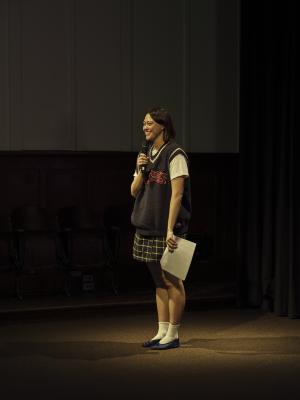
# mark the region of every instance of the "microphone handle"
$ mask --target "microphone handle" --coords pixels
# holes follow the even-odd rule
[[[149,145],[149,143],[145,142],[144,144],[143,142],[141,153],[147,156]],[[141,165],[141,171],[144,175],[146,172],[147,164],[143,165]]]
[[[141,171],[143,174],[147,172],[146,171],[147,165],[145,164],[143,165],[141,165]]]

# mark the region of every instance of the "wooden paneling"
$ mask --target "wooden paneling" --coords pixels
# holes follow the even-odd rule
[[[8,54],[9,72],[8,80],[9,96],[9,121],[10,143],[10,150],[16,150],[23,149],[22,124],[22,96],[21,85],[22,73],[21,50],[21,41],[22,37],[21,32],[22,23],[21,10],[21,1],[17,0],[8,1],[8,46],[9,50]]]
[[[150,6],[148,1],[144,0],[135,0],[134,4],[133,25],[134,27],[133,38],[133,129],[134,135],[133,140],[134,148],[138,149],[143,138],[142,123],[145,112],[148,107],[160,105],[164,106],[170,111],[173,116],[175,125],[178,129],[178,142],[182,143],[182,94],[183,35],[182,28],[183,24],[182,17],[182,0],[167,0],[163,1],[157,0],[152,1]]]
[[[44,207],[55,212],[62,207],[71,206],[79,204],[87,204],[87,175],[86,171],[74,167],[70,169],[66,168],[62,169],[56,168],[47,168],[47,170],[43,171],[45,190],[45,195],[43,198]]]
[[[3,0],[0,5],[0,55],[1,59],[0,76],[0,130],[2,150],[137,151],[143,139],[142,122],[148,106],[163,105],[170,110],[177,133],[177,140],[190,152],[238,152],[238,146],[238,8],[239,0],[154,0],[150,3],[146,0],[27,0]]]
[[[10,103],[9,92],[9,83],[10,79],[9,70],[9,47],[8,43],[9,31],[8,5],[8,1],[1,1],[0,4],[0,70],[0,150],[10,150],[10,133],[9,128],[10,110],[9,101]]]
[[[190,41],[190,118],[191,139],[189,151],[198,152],[238,152],[238,90],[239,86],[238,75],[239,52],[238,47],[238,0],[232,0],[224,2],[219,0],[191,0]],[[198,21],[201,15],[201,23]]]
[[[9,166],[5,163],[5,168],[0,170],[1,192],[1,214],[10,213],[12,209],[13,209],[24,204],[40,204],[40,171],[37,165],[33,168],[25,165],[17,167],[12,164]]]
[[[100,6],[98,0],[76,1],[76,66],[77,88],[77,138],[78,150],[119,150],[123,135],[122,128],[120,95],[121,87],[121,14],[120,1],[116,0],[108,1],[102,1]]]
[[[70,16],[70,2],[66,0],[30,0],[22,3],[21,12],[21,61],[22,65],[21,80],[22,102],[22,113],[19,117],[22,121],[22,129],[23,149],[73,149],[71,128],[70,109],[71,105],[71,74],[70,70],[71,54],[70,31],[71,27]]]

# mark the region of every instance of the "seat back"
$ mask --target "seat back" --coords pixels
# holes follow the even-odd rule
[[[55,219],[51,220],[47,214],[46,210],[38,206],[32,205],[25,205],[15,209],[12,214],[12,226],[17,235],[20,262],[24,271],[28,270],[32,271],[40,269],[44,269],[55,268],[57,264],[57,248],[56,225]]]
[[[6,215],[1,215],[0,218],[0,270],[8,269],[15,265],[16,261],[16,254],[13,239],[13,235],[12,224],[10,216]]]
[[[51,231],[55,230],[55,221],[51,221],[45,209],[35,205],[25,205],[15,209],[12,213],[12,221],[14,230],[23,230],[28,232],[32,232]]]
[[[96,216],[92,210],[86,207],[78,206],[74,206],[70,207],[66,207],[59,210],[58,217],[59,224],[62,231],[67,231],[66,239],[67,243],[66,249],[68,258],[73,266],[95,266],[106,262],[107,258],[106,245],[106,235],[100,218]]]
[[[8,215],[0,215],[0,235],[6,236],[4,235],[9,235],[13,232],[12,225],[11,217]]]

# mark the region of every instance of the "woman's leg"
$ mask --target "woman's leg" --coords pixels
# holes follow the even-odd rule
[[[148,265],[150,271],[156,286],[156,300],[159,324],[159,329],[156,335],[151,340],[151,341],[159,339],[159,343],[151,347],[154,349],[158,346],[170,346],[169,348],[180,346],[178,341],[179,337],[178,332],[185,305],[185,289],[182,280],[162,270],[160,264],[157,263]],[[169,320],[169,323],[164,322]]]
[[[150,272],[154,281],[156,288],[156,300],[158,319],[159,322],[169,322],[169,300],[168,289],[167,285],[165,281],[163,272],[161,268],[160,263],[148,263],[147,265]]]
[[[170,322],[168,328],[168,330],[157,346],[171,346],[169,347],[159,347],[162,348],[171,348],[179,346],[179,335],[178,333],[185,305],[185,293],[184,286],[182,281],[176,277],[164,271],[164,278],[168,288],[169,306],[169,310]],[[152,348],[155,349],[155,346]]]
[[[147,264],[156,286],[156,299],[158,318],[159,321],[169,321],[172,325],[180,324],[185,306],[186,299],[185,295],[185,291],[183,281],[165,271],[163,271],[159,263],[151,263]]]
[[[184,285],[182,280],[164,271],[164,281],[166,282],[168,294],[169,302],[169,320],[172,325],[176,325],[181,323],[183,312],[185,307],[186,299]]]

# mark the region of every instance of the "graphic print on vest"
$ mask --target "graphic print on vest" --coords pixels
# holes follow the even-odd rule
[[[166,172],[162,171],[157,171],[151,170],[149,174],[148,179],[146,182],[146,184],[150,184],[152,182],[162,185],[166,184],[167,182],[168,175]]]

